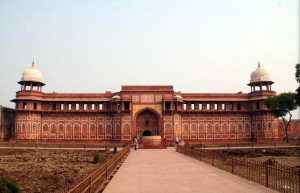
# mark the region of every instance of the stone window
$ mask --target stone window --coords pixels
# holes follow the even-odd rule
[[[183,110],[187,110],[187,104],[185,102],[183,105]]]
[[[242,108],[242,106],[239,102],[237,105],[237,110],[241,110]]]
[[[79,104],[77,102],[76,106],[76,110],[79,110]]]
[[[147,119],[145,122],[145,125],[149,125],[149,121]]]
[[[52,110],[56,110],[56,104],[52,104]]]
[[[203,107],[201,103],[199,105],[198,103],[198,108],[199,110],[203,110]]]
[[[34,103],[33,105],[33,109],[36,110],[37,108],[37,103]]]
[[[72,104],[68,104],[68,110],[72,110]]]
[[[191,110],[194,110],[194,104],[191,104]]]
[[[260,103],[256,103],[256,109],[259,110],[260,108]]]
[[[234,104],[232,102],[230,105],[230,110],[234,110]]]
[[[222,110],[226,110],[226,106],[223,102],[222,106]]]
[[[99,110],[103,110],[103,104],[99,104]]]
[[[87,104],[84,104],[84,109],[86,112],[87,108]]]
[[[92,104],[91,106],[91,110],[93,110],[94,112],[95,108],[95,104]]]
[[[214,104],[214,110],[218,110],[218,104]]]
[[[64,110],[64,104],[60,104],[60,110]]]
[[[170,110],[171,108],[171,102],[165,102],[165,108],[166,110]]]
[[[23,102],[23,109],[26,109],[27,107],[27,103],[25,102]]]
[[[210,104],[208,104],[210,103],[206,104],[206,110],[210,110]]]
[[[130,110],[130,102],[124,102],[124,110]]]

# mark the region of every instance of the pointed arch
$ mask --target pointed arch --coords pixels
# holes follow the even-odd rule
[[[58,126],[58,133],[62,134],[63,132],[64,134],[64,124],[63,123],[59,123]]]
[[[172,133],[172,124],[170,123],[165,123],[164,126],[164,132],[167,133]]]
[[[124,134],[128,134],[131,133],[131,125],[129,123],[125,123],[124,125],[123,123],[123,132]]]
[[[211,123],[207,123],[206,126],[206,133],[209,134],[213,133],[212,126],[212,124]]]
[[[203,123],[199,123],[198,126],[198,133],[205,133],[206,129],[205,131],[205,125]]]
[[[250,123],[245,123],[245,133],[251,133]]]
[[[180,133],[180,129],[178,128],[180,128],[179,123],[175,123],[174,128],[174,133]]]
[[[236,133],[236,127],[235,123],[230,123],[229,126],[229,133],[234,134]]]
[[[27,125],[26,132],[27,134],[31,133],[31,123],[28,122]]]
[[[97,134],[104,134],[104,126],[101,122],[99,125],[98,123],[97,130]]]
[[[32,124],[32,133],[37,133],[36,128],[36,123],[34,121]]]
[[[238,124],[237,122],[237,133],[244,133],[244,130],[243,125],[240,121]]]
[[[188,134],[189,132],[189,125],[187,123],[183,123],[182,126],[182,133],[184,134]]]
[[[120,124],[116,123],[118,124],[115,124],[114,134],[115,133],[116,134],[120,134]]]
[[[80,134],[80,125],[77,123],[75,123],[73,127],[73,134]]]
[[[81,125],[81,134],[88,134],[88,125],[85,123]]]
[[[194,133],[193,134],[197,133],[197,125],[194,123],[193,122],[190,126],[190,133]]]
[[[94,124],[90,124],[90,128],[89,133],[91,134],[95,134],[96,132],[96,125]]]
[[[221,133],[220,124],[219,123],[215,123],[214,126],[214,133]]]
[[[221,125],[222,129],[221,127],[222,133],[228,133],[228,124],[226,123],[222,123],[222,127]]]
[[[57,128],[56,124],[52,123],[50,126],[50,133],[52,134],[56,134],[57,132]]]
[[[44,134],[48,134],[49,132],[49,126],[46,122],[44,125],[43,123],[42,130],[43,135]]]
[[[107,123],[105,127],[105,133],[108,134],[112,134],[112,125],[109,123]]]

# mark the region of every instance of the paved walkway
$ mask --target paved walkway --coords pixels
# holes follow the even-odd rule
[[[131,150],[131,152],[121,167],[107,186],[103,193],[201,193],[273,193],[277,192],[263,186],[236,176],[189,157],[176,152],[174,148],[170,148],[166,149],[140,149],[136,151]]]

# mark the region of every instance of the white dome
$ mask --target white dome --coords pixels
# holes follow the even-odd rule
[[[23,71],[23,72],[22,76],[21,81],[25,81],[40,82],[42,83],[42,75],[41,71],[36,68],[34,64],[34,62],[33,62],[31,67]]]
[[[120,100],[122,98],[118,95],[116,95],[111,98],[115,100]]]
[[[250,83],[263,82],[267,82],[271,81],[270,76],[269,78],[269,73],[264,69],[261,67],[260,68],[260,64],[258,64],[258,68],[254,71],[251,74],[251,78]]]

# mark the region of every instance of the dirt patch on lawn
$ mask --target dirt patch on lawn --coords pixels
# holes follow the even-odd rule
[[[0,176],[2,175],[11,178],[16,178],[21,187],[21,192],[32,193],[37,193],[39,192],[48,193],[57,191],[76,182],[83,177],[91,173],[91,171],[98,165],[93,163],[94,154],[99,153],[100,157],[100,161],[98,164],[102,163],[111,156],[107,153],[96,151],[72,150],[0,150]]]
[[[242,149],[236,150],[220,150],[212,151],[215,153],[219,155],[226,156],[230,158],[245,158],[249,160],[253,160],[260,161],[264,162],[268,160],[273,160],[273,162],[278,164],[290,166],[300,165],[300,149],[292,148],[288,148],[290,149],[264,149],[244,150],[240,150]]]

